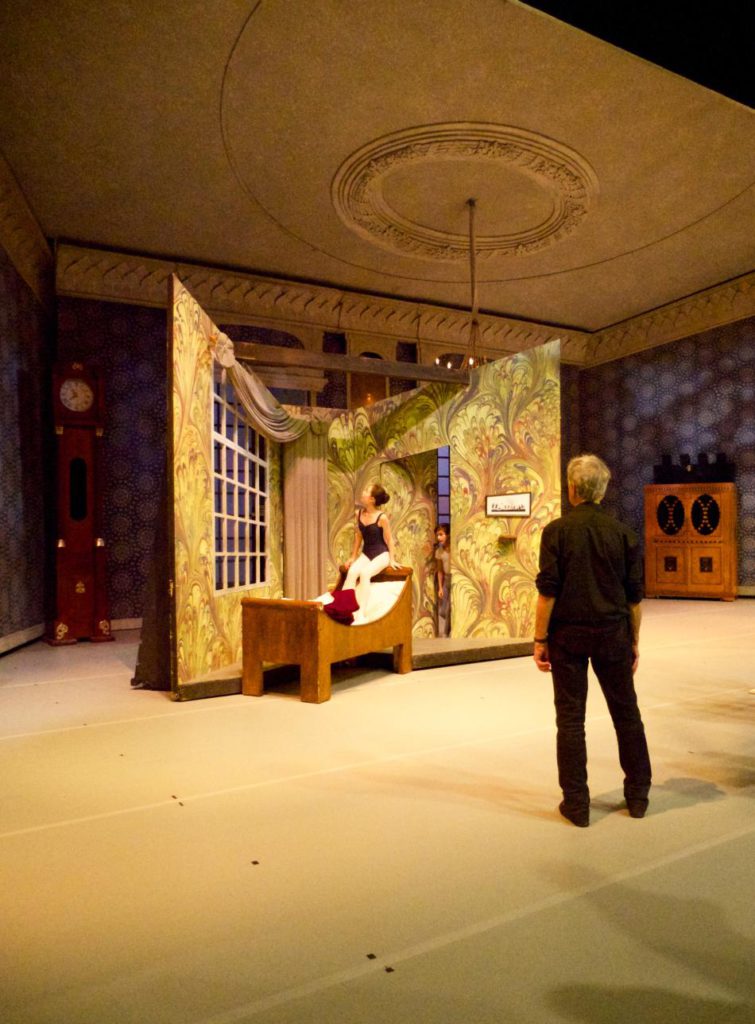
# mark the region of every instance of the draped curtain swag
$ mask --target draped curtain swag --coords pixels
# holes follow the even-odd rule
[[[232,341],[222,332],[214,339],[213,354],[215,359],[227,374],[234,388],[248,422],[252,427],[268,439],[281,443],[288,443],[302,436],[310,427],[310,420],[293,417],[280,405],[272,394],[256,375],[237,362]]]

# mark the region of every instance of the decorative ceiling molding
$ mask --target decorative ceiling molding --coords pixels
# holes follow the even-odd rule
[[[430,364],[440,354],[451,351],[465,352],[471,319],[467,312],[421,303],[414,303],[226,271],[62,244],[57,247],[56,285],[60,295],[159,307],[166,307],[169,277],[174,272],[213,318],[224,323],[255,323],[312,337],[312,331],[325,330],[418,342],[419,361]],[[480,356],[495,358],[529,349],[559,338],[563,362],[581,367],[597,365],[755,315],[755,272],[594,334],[502,317],[480,315]]]
[[[391,206],[382,189],[387,178],[398,169],[460,161],[503,165],[533,182],[542,191],[548,213],[541,221],[516,232],[477,236],[475,250],[480,259],[528,255],[547,247],[573,232],[589,211],[598,189],[597,177],[587,161],[570,148],[538,134],[515,127],[496,124],[460,122],[415,127],[375,140],[352,154],[338,169],[331,186],[331,199],[336,212],[349,229],[370,242],[400,254],[436,261],[457,261],[469,259],[469,234],[454,233],[411,221]]]
[[[585,366],[592,366],[618,359],[737,321],[755,316],[755,272],[659,308],[650,313],[633,318],[599,332],[589,340]]]
[[[62,244],[57,249],[56,291],[61,295],[158,307],[166,307],[169,277],[174,272],[213,319],[222,322],[259,322],[295,333],[302,327],[349,333],[354,332],[420,342],[420,357],[426,343],[464,352],[469,333],[470,313],[419,303],[414,303],[214,269]],[[563,359],[568,362],[583,363],[590,336],[584,332],[556,330],[545,325],[499,317],[479,315],[483,355],[494,358],[531,348],[561,337]]]
[[[53,256],[42,231],[4,157],[0,153],[0,243],[14,266],[40,303],[49,312],[52,308],[52,298]]]

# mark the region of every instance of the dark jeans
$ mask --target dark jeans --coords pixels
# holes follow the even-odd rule
[[[589,802],[585,724],[588,660],[591,662],[605,697],[617,736],[620,763],[624,773],[624,796],[630,799],[647,799],[651,781],[651,767],[644,729],[637,703],[632,671],[633,658],[629,622],[592,627],[562,625],[554,626],[549,633],[549,656],[552,668],[557,729],[557,756],[559,780],[567,804],[579,807]]]

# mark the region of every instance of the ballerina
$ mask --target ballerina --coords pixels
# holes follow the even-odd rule
[[[360,501],[361,506],[355,518],[355,536],[352,556],[346,563],[347,575],[343,586],[344,590],[353,589],[359,608],[364,612],[367,606],[372,578],[387,567],[397,567],[390,524],[387,514],[378,509],[389,501],[389,495],[380,484],[374,484],[363,492]]]

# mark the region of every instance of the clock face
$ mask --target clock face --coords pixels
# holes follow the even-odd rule
[[[85,412],[93,405],[94,395],[92,388],[83,380],[79,378],[68,378],[61,384],[59,395],[61,403],[68,409],[75,412]]]

